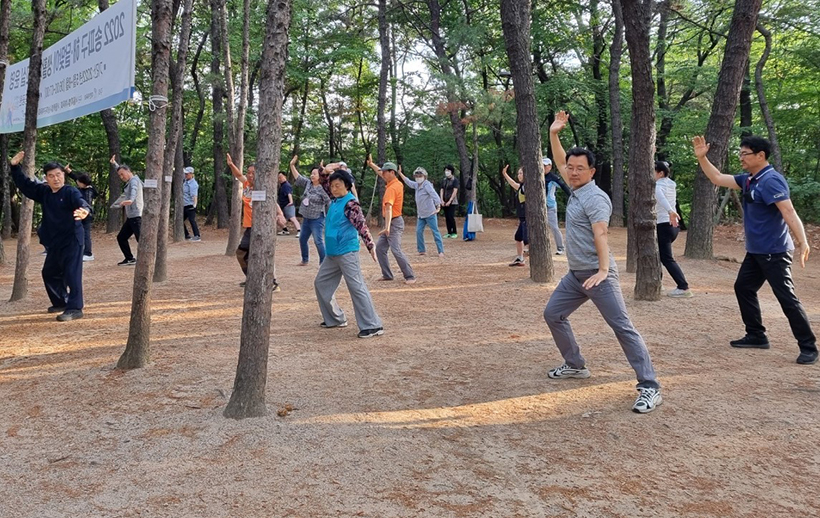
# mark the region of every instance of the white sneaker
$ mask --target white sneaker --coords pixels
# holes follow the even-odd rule
[[[94,261],[95,259],[94,255],[93,254],[91,255],[83,255],[83,262]]]
[[[555,254],[560,256],[565,254],[565,250],[562,248],[558,248]]]
[[[660,389],[652,388],[638,388],[639,394],[632,408],[633,411],[639,413],[648,413],[654,410],[658,406],[662,404],[662,399]]]
[[[585,367],[578,369],[572,368],[565,363],[560,366],[548,372],[548,377],[552,379],[560,379],[575,378],[582,379],[589,378],[591,375],[590,371]]]
[[[667,296],[673,298],[690,298],[694,296],[694,295],[689,289],[683,290],[677,288],[672,290],[667,293]]]

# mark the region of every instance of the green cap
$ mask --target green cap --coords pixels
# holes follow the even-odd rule
[[[382,165],[381,170],[387,170],[398,171],[398,168],[396,164],[390,161],[386,162]]]

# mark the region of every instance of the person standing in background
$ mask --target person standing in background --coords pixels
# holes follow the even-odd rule
[[[458,202],[459,180],[454,175],[455,170],[453,165],[447,164],[444,169],[445,178],[442,181],[439,195],[444,209],[445,219],[447,230],[446,238],[458,238],[455,216],[458,208]]]
[[[190,166],[184,168],[183,196],[184,214],[184,219],[183,224],[184,228],[185,239],[197,242],[201,241],[200,232],[196,220],[196,208],[198,200],[198,191],[199,187],[197,182],[194,177],[194,168]],[[187,227],[184,226],[184,221],[189,221],[193,237],[189,233]]]
[[[117,236],[117,240],[125,259],[117,264],[120,266],[134,266],[136,261],[129,244],[129,238],[133,235],[138,243],[140,237],[141,225],[141,219],[143,211],[143,184],[139,177],[132,172],[129,166],[123,164],[121,165],[116,162],[115,156],[111,156],[110,162],[114,165],[121,180],[126,183],[123,193],[119,199],[114,202],[113,208],[125,207],[126,220]]]

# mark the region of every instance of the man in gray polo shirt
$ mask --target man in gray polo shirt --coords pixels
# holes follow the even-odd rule
[[[141,226],[141,218],[143,211],[143,184],[139,177],[132,172],[129,166],[118,164],[113,156],[110,161],[116,167],[118,176],[126,184],[122,195],[113,203],[112,208],[125,207],[126,220],[117,236],[118,243],[124,256],[124,260],[118,263],[119,266],[132,266],[137,263],[129,245],[129,238],[133,235],[139,242]]]
[[[568,115],[561,110],[550,128],[550,139],[556,166],[572,190],[566,209],[566,252],[569,270],[553,292],[544,311],[544,318],[565,361],[562,365],[549,371],[548,376],[553,379],[588,378],[590,373],[573,334],[568,317],[587,300],[592,300],[607,323],[613,330],[627,358],[637,375],[639,395],[632,408],[637,413],[648,413],[662,403],[659,384],[645,343],[628,316],[619,283],[618,271],[607,242],[608,223],[611,215],[611,203],[606,193],[596,186],[592,178],[595,172],[595,157],[589,150],[575,147],[565,153],[558,135],[568,121]]]

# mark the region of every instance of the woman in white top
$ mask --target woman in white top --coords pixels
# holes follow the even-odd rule
[[[656,222],[658,243],[661,262],[676,283],[677,287],[666,294],[670,297],[679,298],[685,298],[693,296],[683,273],[672,253],[672,244],[676,239],[679,233],[678,223],[680,218],[675,209],[676,203],[676,183],[668,177],[670,173],[668,162],[656,161],[655,166],[655,182],[656,211],[657,217]]]

